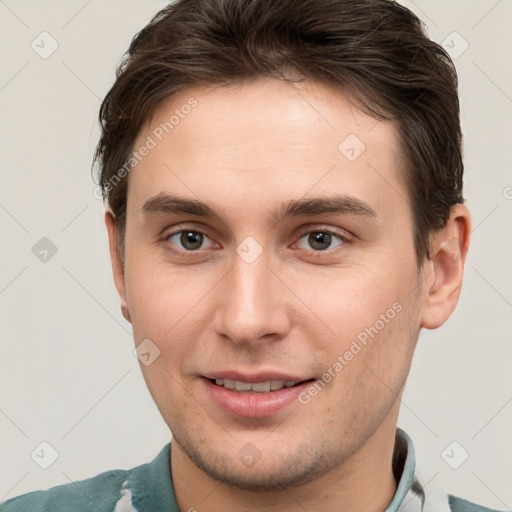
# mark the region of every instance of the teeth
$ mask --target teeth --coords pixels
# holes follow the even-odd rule
[[[284,385],[284,381],[271,381],[271,385],[270,389],[272,390],[276,390],[281,389]]]
[[[218,386],[222,386],[231,390],[242,391],[250,391],[262,393],[279,390],[285,387],[289,388],[294,386],[299,381],[280,381],[276,380],[254,383],[250,383],[228,379],[216,379],[215,382]]]
[[[269,392],[271,389],[271,381],[265,381],[267,382],[254,383],[249,385],[253,391],[260,392]]]
[[[238,391],[250,391],[252,386],[251,383],[246,383],[239,381],[235,381],[235,389]]]

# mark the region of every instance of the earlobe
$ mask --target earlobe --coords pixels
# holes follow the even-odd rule
[[[131,323],[131,316],[129,311],[127,307],[123,305],[121,305],[121,311],[123,316],[127,321]]]
[[[452,208],[450,217],[444,228],[434,235],[431,246],[432,250],[428,272],[430,273],[425,280],[423,295],[423,304],[421,322],[421,326],[431,330],[439,327],[446,322],[456,307],[460,294],[462,284],[464,265],[469,246],[470,232],[470,217],[468,209],[463,205],[457,205]]]
[[[121,310],[124,318],[131,323],[131,317],[128,306],[126,296],[126,291],[124,269],[119,253],[118,246],[118,228],[116,222],[115,216],[111,209],[107,208],[105,211],[105,222],[108,234],[109,248],[114,281],[121,303]]]

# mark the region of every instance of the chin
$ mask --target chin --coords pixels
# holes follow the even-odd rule
[[[295,447],[290,447],[285,451],[269,447],[264,452],[260,454],[258,460],[244,463],[239,451],[227,451],[225,446],[221,448],[210,447],[206,450],[204,444],[194,444],[190,438],[178,439],[175,434],[173,442],[177,442],[193,463],[197,467],[211,478],[230,487],[258,492],[278,491],[287,488],[300,486],[319,477],[340,463],[339,457],[335,457],[332,451],[323,452],[318,446],[316,451],[310,445],[302,444]]]
[[[306,465],[298,466],[294,464],[290,465],[289,459],[280,457],[280,462],[272,461],[268,465],[258,464],[253,468],[249,469],[237,469],[224,465],[226,464],[216,465],[207,463],[202,465],[199,461],[194,461],[209,477],[231,487],[257,492],[277,491],[292,487],[297,487],[315,479],[326,471],[318,461],[310,465]]]

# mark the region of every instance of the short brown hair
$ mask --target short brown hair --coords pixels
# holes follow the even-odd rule
[[[116,216],[120,254],[123,260],[124,231],[126,218],[127,176],[119,180],[118,171],[126,167],[139,131],[162,101],[187,86],[231,84],[262,76],[293,82],[307,80],[333,84],[355,99],[362,110],[376,118],[396,122],[405,169],[403,176],[408,190],[414,224],[414,239],[418,263],[429,257],[429,235],[444,226],[454,204],[463,202],[462,191],[463,166],[457,76],[453,63],[443,48],[428,38],[423,24],[410,10],[390,0],[177,0],[163,9],[134,38],[117,71],[115,82],[102,103],[99,115],[102,131],[94,159],[99,165],[99,181],[104,198]]]

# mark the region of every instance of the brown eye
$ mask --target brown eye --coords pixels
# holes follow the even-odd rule
[[[169,235],[167,239],[170,243],[176,246],[181,250],[192,251],[196,250],[201,249],[203,244],[208,238],[202,233],[197,231],[187,230],[182,230]]]
[[[192,250],[197,249],[202,245],[203,239],[203,235],[199,233],[189,231],[185,231],[181,233],[180,241],[184,248],[188,250]]]
[[[341,236],[331,232],[327,231],[315,231],[308,233],[301,238],[299,242],[299,247],[302,249],[312,249],[316,251],[325,251],[329,249],[332,249],[342,244],[344,240]],[[300,243],[305,241],[305,245]],[[334,245],[331,245],[335,242],[338,242]]]
[[[332,236],[329,233],[315,232],[310,234],[308,238],[308,242],[313,249],[318,250],[323,250],[329,248],[332,240]]]

